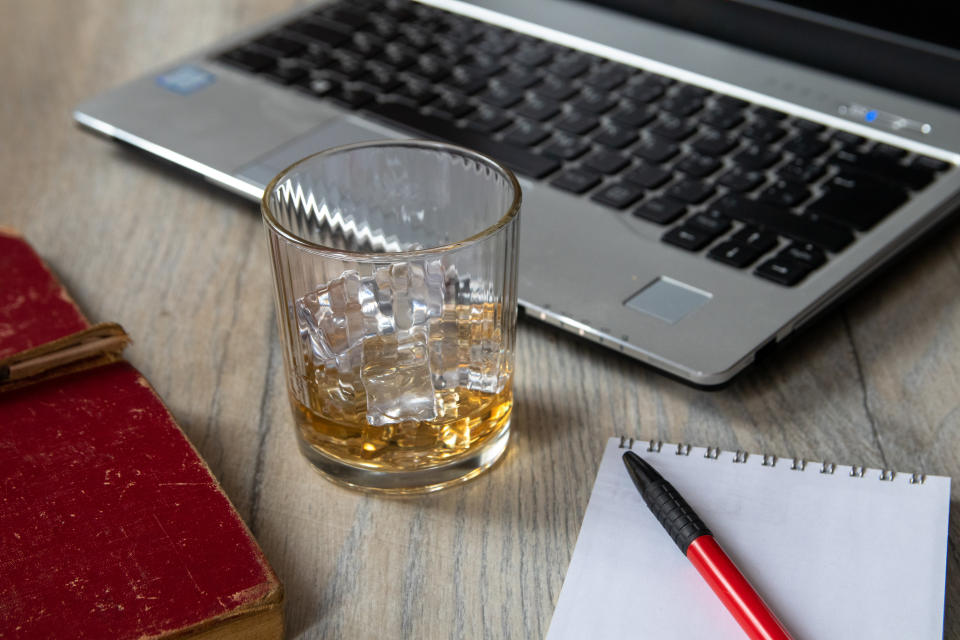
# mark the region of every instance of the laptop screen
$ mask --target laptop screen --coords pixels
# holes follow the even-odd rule
[[[798,0],[791,2],[758,0],[589,0],[595,3],[812,66],[955,107],[960,105],[960,26],[960,6],[954,1],[920,0],[894,5],[853,0]]]

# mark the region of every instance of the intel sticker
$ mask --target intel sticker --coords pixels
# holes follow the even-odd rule
[[[190,65],[184,65],[157,77],[156,81],[158,85],[166,89],[182,95],[189,95],[206,87],[214,82],[215,76],[211,73],[198,67]]]

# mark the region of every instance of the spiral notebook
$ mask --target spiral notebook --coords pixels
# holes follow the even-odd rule
[[[648,510],[626,472],[621,457],[627,446],[649,461],[684,496],[796,640],[851,638],[928,640],[942,637],[950,486],[950,478],[788,459],[706,448],[613,438],[608,442],[547,636],[548,640],[626,638],[743,640],[744,633]]]

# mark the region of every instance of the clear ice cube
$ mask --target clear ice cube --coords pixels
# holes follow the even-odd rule
[[[497,306],[480,303],[481,293],[473,289],[469,277],[460,278],[453,266],[445,268],[439,259],[403,262],[377,268],[370,277],[362,277],[355,271],[349,271],[296,301],[296,314],[305,352],[323,372],[317,382],[334,411],[355,411],[357,402],[366,402],[367,423],[373,426],[432,420],[450,414],[451,395],[457,387],[493,393],[502,389],[502,357]]]

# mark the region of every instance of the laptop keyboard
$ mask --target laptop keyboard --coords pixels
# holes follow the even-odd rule
[[[522,175],[626,215],[663,227],[662,241],[730,268],[749,269],[757,276],[788,287],[798,283],[935,180],[950,164],[749,102],[452,13],[406,0],[353,0],[326,5],[215,56],[217,61],[420,134],[468,147],[495,158]]]

